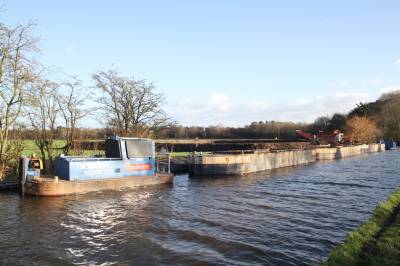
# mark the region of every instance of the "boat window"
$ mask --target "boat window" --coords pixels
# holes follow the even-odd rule
[[[105,142],[105,154],[106,158],[121,158],[120,144],[118,140],[107,139]]]
[[[138,158],[149,157],[153,157],[153,142],[150,140],[136,139],[138,140],[127,140],[126,143],[126,147],[128,158]]]

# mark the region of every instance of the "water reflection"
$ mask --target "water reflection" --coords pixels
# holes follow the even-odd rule
[[[252,265],[256,264],[283,265],[313,264],[325,258],[333,246],[344,239],[347,231],[354,228],[369,216],[377,202],[386,198],[399,184],[400,157],[398,151],[325,163],[320,163],[235,177],[189,178],[185,175],[177,176],[173,186],[160,186],[131,190],[112,191],[74,196],[50,198],[19,197],[13,194],[0,194],[0,264],[45,265],[67,265],[71,264],[86,265],[200,265],[207,264]]]

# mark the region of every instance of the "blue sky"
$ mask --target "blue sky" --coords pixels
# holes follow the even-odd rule
[[[40,37],[41,63],[55,67],[70,75],[78,75],[90,86],[90,76],[95,70],[108,68],[113,65],[126,75],[155,82],[157,88],[166,95],[167,104],[165,108],[172,117],[183,125],[241,125],[260,120],[289,120],[309,122],[321,115],[329,115],[336,111],[345,112],[351,109],[357,102],[375,100],[382,92],[400,89],[400,26],[400,1],[182,1],[14,1],[2,1],[5,10],[1,15],[1,20],[8,24],[24,23],[33,19],[37,24],[34,34]],[[98,125],[96,121],[89,121],[85,124]]]

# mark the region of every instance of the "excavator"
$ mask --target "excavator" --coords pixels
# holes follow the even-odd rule
[[[330,132],[320,131],[317,135],[313,134],[307,133],[301,130],[296,130],[296,134],[300,137],[310,141],[312,144],[321,145],[325,145],[329,144],[331,146],[336,146],[341,145],[345,141],[344,134],[342,133],[338,130],[328,131]]]

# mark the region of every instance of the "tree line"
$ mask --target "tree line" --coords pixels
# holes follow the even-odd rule
[[[382,94],[379,99],[373,102],[365,103],[360,102],[358,105],[347,114],[334,114],[332,117],[324,116],[317,118],[311,126],[309,130],[316,132],[317,130],[328,131],[336,129],[346,133],[349,138],[356,142],[370,142],[375,141],[380,138],[387,140],[399,142],[400,140],[400,91],[394,91]]]

